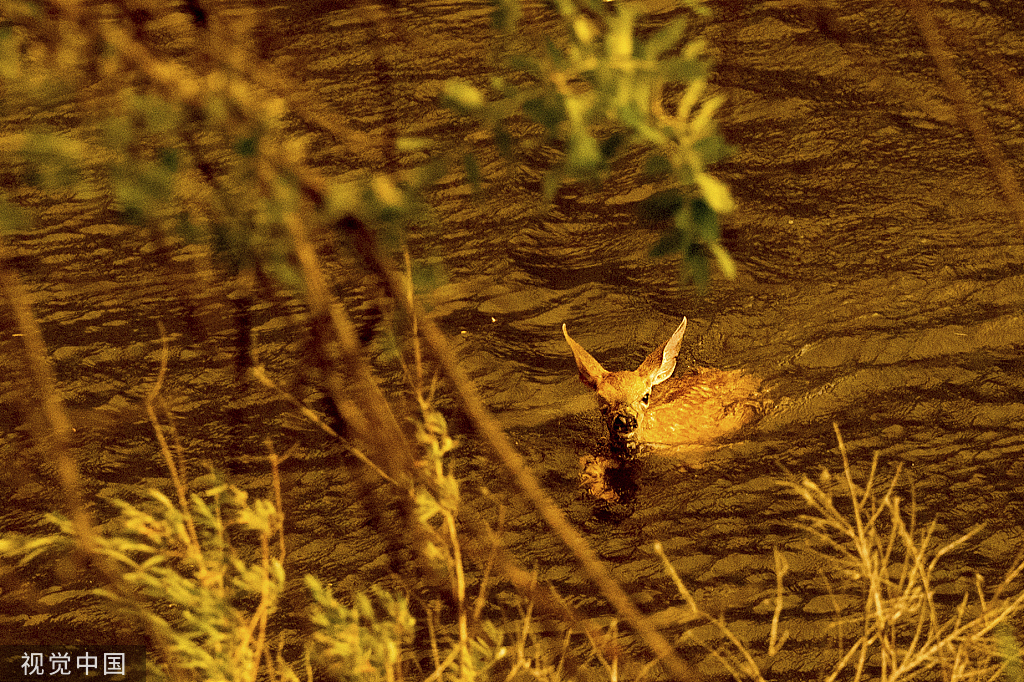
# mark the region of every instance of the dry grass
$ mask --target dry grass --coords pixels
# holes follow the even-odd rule
[[[405,679],[470,680],[483,676],[503,680],[642,679],[655,676],[661,657],[625,659],[615,622],[603,630],[586,626],[560,598],[515,564],[485,520],[464,518],[459,481],[448,472],[447,460],[455,445],[443,417],[417,392],[418,413],[410,445],[417,455],[408,471],[387,473],[365,454],[361,457],[415,512],[409,518],[425,541],[418,549],[427,563],[448,577],[453,622],[442,622],[436,612],[415,619],[406,597],[375,587],[370,594],[357,593],[338,598],[314,576],[304,577],[312,599],[311,621],[315,629],[302,660],[285,660],[284,642],[273,621],[285,583],[282,503],[277,456],[268,442],[273,500],[254,499],[228,483],[192,492],[176,466],[183,454],[160,397],[166,362],[146,403],[173,485],[173,498],[155,489],[147,510],[120,502],[120,530],[91,533],[87,551],[96,556],[110,582],[97,591],[144,624],[161,654],[151,665],[153,680],[317,680],[324,674],[340,679],[395,681]],[[1011,620],[1020,613],[1024,595],[1010,590],[1024,568],[1019,561],[993,590],[978,577],[973,591],[951,606],[936,597],[935,576],[946,556],[971,542],[976,530],[948,542],[938,542],[935,522],[923,524],[900,492],[900,471],[880,485],[877,458],[861,483],[856,481],[837,430],[844,468],[839,480],[824,472],[816,483],[807,478],[783,482],[809,506],[800,523],[812,549],[831,567],[828,575],[864,596],[860,612],[834,620],[832,628],[853,642],[823,680],[991,680],[1020,677],[1019,651]],[[678,576],[659,544],[655,548],[688,608],[687,629],[674,644],[698,643],[735,679],[764,681],[765,670],[788,639],[782,611],[787,565],[782,553],[775,551],[776,601],[767,651],[755,651],[720,618],[706,612]],[[0,538],[0,555],[26,563],[46,554],[84,546],[75,522],[53,517],[60,531],[44,538]],[[481,617],[496,579],[512,582],[524,596],[514,629]],[[416,670],[412,642],[417,628],[427,628],[432,669]],[[538,611],[565,624],[559,642],[534,631]],[[466,578],[469,560],[485,568],[475,590]],[[591,643],[587,653],[569,645],[573,632],[583,632]],[[423,386],[418,351],[409,373],[411,385]],[[305,408],[299,411],[325,429],[322,419]],[[706,638],[709,622],[720,637]],[[278,386],[262,373],[265,385]]]
[[[1007,679],[1021,679],[1021,654],[1013,622],[1020,619],[1024,597],[1016,582],[1024,568],[1024,561],[1018,560],[995,588],[986,588],[982,577],[976,574],[974,588],[952,607],[937,596],[935,577],[945,557],[969,544],[979,528],[947,542],[938,541],[935,522],[921,523],[912,500],[909,505],[899,491],[902,478],[899,467],[887,484],[879,484],[877,456],[873,461],[865,481],[856,482],[839,429],[835,429],[843,459],[843,474],[837,481],[825,470],[817,483],[807,478],[781,482],[805,501],[810,512],[801,516],[800,527],[809,537],[811,550],[829,567],[830,589],[841,583],[844,591],[862,594],[861,609],[853,615],[837,618],[830,627],[834,634],[853,640],[835,666],[820,677],[827,682],[838,680],[900,682],[924,678],[950,682]],[[781,616],[787,567],[784,556],[776,550],[776,602],[767,651],[755,651],[732,632],[727,622],[704,611],[680,579],[659,546],[655,546],[696,624],[679,639],[702,645],[735,680],[766,680],[758,661],[772,661],[788,637]],[[720,634],[714,641],[698,636],[710,622]]]

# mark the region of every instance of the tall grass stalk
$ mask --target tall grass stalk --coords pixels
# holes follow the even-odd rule
[[[839,680],[905,682],[935,675],[949,682],[1020,679],[1021,649],[1012,623],[1022,615],[1024,593],[1011,586],[1024,572],[1024,561],[1019,557],[994,589],[987,588],[981,576],[976,574],[973,590],[965,593],[957,604],[944,604],[936,593],[934,578],[943,559],[969,543],[980,527],[942,544],[936,537],[937,523],[920,524],[912,497],[908,506],[898,490],[903,478],[899,466],[887,485],[880,485],[877,454],[862,484],[857,484],[839,428],[835,428],[844,469],[841,481],[835,481],[826,469],[817,484],[808,478],[780,481],[807,503],[810,513],[800,516],[800,528],[809,535],[813,551],[831,568],[827,574],[844,578],[849,588],[861,591],[861,611],[836,620],[829,626],[841,636],[852,631],[857,637],[823,679],[827,682]],[[653,546],[690,612],[687,619],[695,624],[677,639],[677,645],[689,641],[704,647],[733,679],[765,682],[763,665],[769,665],[789,637],[781,617],[788,565],[784,555],[775,549],[776,595],[767,652],[758,652],[733,632],[726,621],[705,611],[681,580],[659,543]],[[713,641],[700,634],[704,623],[713,625],[721,637]]]
[[[879,486],[877,454],[862,485],[855,482],[841,433],[835,428],[844,467],[840,484],[850,509],[841,511],[832,495],[833,482],[827,471],[822,474],[820,485],[807,478],[787,486],[803,498],[813,512],[802,517],[802,525],[820,547],[819,552],[834,568],[833,573],[847,577],[864,595],[862,611],[835,627],[856,632],[856,639],[825,680],[875,678],[890,682],[916,679],[937,670],[945,680],[997,680],[1012,657],[998,635],[1021,610],[1024,592],[1011,593],[1011,584],[1024,572],[1024,563],[1019,557],[994,589],[986,588],[982,577],[976,573],[973,592],[966,592],[956,605],[945,604],[937,597],[934,578],[941,562],[966,544],[980,531],[980,526],[944,544],[936,538],[937,521],[921,524],[912,496],[908,506],[897,490],[903,475],[899,466],[887,486]]]

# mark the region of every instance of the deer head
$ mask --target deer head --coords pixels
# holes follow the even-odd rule
[[[652,351],[636,370],[609,372],[583,348],[570,337],[564,323],[562,330],[575,358],[581,381],[596,392],[599,407],[608,428],[611,446],[616,450],[635,451],[644,440],[647,410],[651,400],[652,387],[670,378],[675,369],[687,321],[684,317],[669,339]]]

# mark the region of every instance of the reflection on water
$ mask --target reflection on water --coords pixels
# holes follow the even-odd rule
[[[795,552],[799,537],[790,525],[803,506],[773,482],[786,471],[813,476],[838,464],[831,422],[840,424],[857,472],[879,451],[884,472],[902,463],[916,487],[918,512],[949,538],[985,521],[976,550],[949,559],[948,575],[997,572],[1019,550],[1024,376],[1017,356],[1024,341],[1024,244],[970,138],[959,126],[910,25],[884,3],[846,2],[835,16],[845,40],[823,35],[807,15],[774,4],[725,2],[707,31],[720,63],[713,84],[729,95],[723,129],[739,151],[721,167],[741,205],[725,236],[742,270],[736,282],[718,281],[703,298],[679,283],[677,263],[646,257],[655,229],[637,224],[632,206],[656,189],[628,162],[601,189],[568,187],[548,209],[540,205],[531,171],[484,160],[500,177],[478,197],[457,192],[457,177],[444,180],[434,198],[438,222],[413,231],[415,255],[443,265],[448,280],[426,299],[455,342],[465,366],[550,490],[646,611],[668,617],[679,599],[650,547],[659,540],[686,583],[739,624],[754,647],[765,644],[770,618],[761,603],[774,587],[772,547],[791,556],[790,642],[773,671],[825,663],[839,652],[821,636],[837,612],[820,608],[819,569]],[[240,304],[221,275],[204,270],[186,298],[168,298],[168,281],[190,279],[188,264],[201,256],[182,249],[169,261],[113,222],[100,205],[71,201],[47,211],[37,228],[12,242],[30,284],[64,397],[76,409],[97,412],[81,432],[84,471],[101,514],[109,497],[141,498],[145,487],[167,485],[148,427],[136,408],[155,380],[160,350],[157,318],[172,334],[168,393],[194,476],[212,467],[257,492],[268,488],[263,441],[294,452],[284,471],[293,575],[313,571],[345,590],[391,579],[406,552],[370,522],[364,483],[353,479],[338,446],[291,419],[288,408],[268,389],[236,382],[237,321],[249,321],[259,360],[274,377],[297,377],[292,390],[314,405],[321,396],[302,365],[302,308],[287,298]],[[777,403],[761,422],[699,471],[653,457],[632,473],[638,489],[625,512],[601,515],[579,487],[578,466],[602,432],[590,398],[581,391],[559,328],[564,322],[627,366],[637,366],[660,333],[685,314],[691,324],[679,363],[750,371],[762,377]],[[272,9],[274,61],[312,88],[324,112],[375,135],[396,120],[411,134],[460,137],[469,131],[433,107],[443,80],[482,72],[487,6],[432,2],[387,9],[396,19],[376,25],[350,8],[306,16]],[[609,613],[579,577],[537,516],[510,492],[505,476],[467,435],[452,464],[473,511],[510,510],[503,540],[520,560],[595,617]],[[58,507],[47,473],[23,458],[22,419],[10,388],[13,367],[3,367],[4,434],[0,451],[9,468],[5,528],[38,529],[37,509]],[[1023,39],[1010,9],[945,2],[939,16],[996,60],[1021,53]],[[1000,100],[985,60],[958,59],[957,65],[989,109],[990,123],[1012,155],[1024,140],[1016,112]],[[52,639],[104,626],[92,605],[56,624],[42,606],[32,614],[0,616],[8,639]],[[315,130],[309,148],[327,173],[344,174],[366,162]],[[333,274],[348,303],[373,301],[373,287],[338,254]],[[369,44],[385,40],[391,91],[367,87]],[[373,342],[384,381],[395,385],[401,372]]]

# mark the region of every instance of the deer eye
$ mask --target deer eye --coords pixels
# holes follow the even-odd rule
[[[652,392],[648,391],[641,397],[641,403],[646,406],[649,402],[651,394],[651,393]]]

